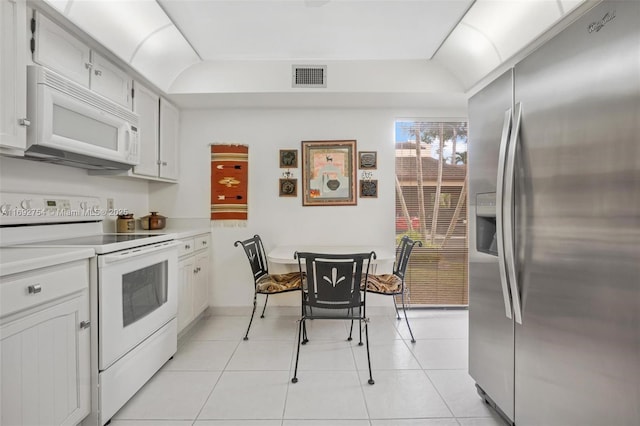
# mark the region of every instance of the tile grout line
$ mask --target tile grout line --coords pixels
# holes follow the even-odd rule
[[[238,349],[240,342],[238,342],[234,350],[227,361],[227,362],[221,371],[211,390],[207,396],[203,404],[200,408],[191,426],[193,426],[200,416],[204,408],[211,397],[216,387],[217,386],[226,370],[226,369],[234,355]]]

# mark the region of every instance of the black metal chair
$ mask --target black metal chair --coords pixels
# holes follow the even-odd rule
[[[366,280],[372,260],[376,258],[376,252],[351,254],[327,254],[303,252],[296,252],[300,271],[300,275],[306,273],[306,283],[302,296],[302,316],[298,325],[298,341],[293,383],[298,382],[297,373],[301,342],[303,334],[306,343],[306,320],[346,320],[364,322],[368,365],[370,377],[368,383],[372,385],[375,383],[372,377],[368,336],[368,319],[366,315],[366,300],[367,290],[360,291],[361,283]]]
[[[238,241],[234,242],[234,247],[241,245],[244,250],[252,270],[254,281],[254,289],[253,308],[251,318],[245,335],[243,340],[248,340],[248,336],[256,310],[257,304],[257,294],[264,294],[266,297],[265,302],[261,316],[263,319],[268,301],[269,295],[278,294],[294,291],[299,291],[302,287],[302,281],[300,272],[295,272],[284,274],[269,274],[267,261],[263,244],[259,235],[255,235],[251,238],[243,241]]]
[[[396,258],[392,274],[369,275],[366,281],[367,285],[362,285],[362,289],[365,289],[369,292],[384,295],[393,296],[394,305],[398,321],[400,318],[395,296],[400,295],[402,300],[402,306],[405,318],[411,337],[411,342],[415,344],[415,339],[412,332],[406,312],[405,297],[405,293],[408,291],[405,285],[405,274],[409,261],[410,256],[415,245],[422,247],[422,242],[413,240],[405,235],[401,239],[396,252]]]

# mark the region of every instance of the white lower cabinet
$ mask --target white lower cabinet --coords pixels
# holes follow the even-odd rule
[[[66,266],[62,265],[2,278],[0,288],[4,301],[0,324],[1,405],[0,410],[0,425],[76,425],[90,413],[90,350],[88,268],[88,260]]]
[[[178,334],[182,331],[208,307],[209,268],[210,262],[210,234],[203,234],[193,237],[182,239],[182,246],[178,248],[180,257],[178,266],[179,270],[178,297]]]
[[[179,261],[178,267],[179,271],[178,296],[178,313],[177,317],[178,323],[178,333],[184,329],[194,318],[193,300],[194,262],[193,255],[187,258]]]

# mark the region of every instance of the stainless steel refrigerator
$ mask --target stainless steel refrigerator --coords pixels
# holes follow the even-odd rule
[[[476,382],[480,395],[516,426],[640,426],[640,1],[601,2],[470,99],[469,106],[470,245],[469,256],[469,372]]]

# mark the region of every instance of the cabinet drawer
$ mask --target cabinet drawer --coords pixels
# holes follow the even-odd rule
[[[195,240],[192,238],[188,239],[183,239],[181,240],[182,244],[178,247],[178,255],[181,256],[192,253],[195,249]]]
[[[201,250],[208,249],[210,245],[211,241],[211,237],[210,233],[205,235],[195,236],[195,250]]]
[[[15,275],[7,279],[3,279],[0,285],[0,318],[56,299],[89,287],[89,261],[83,260]]]

